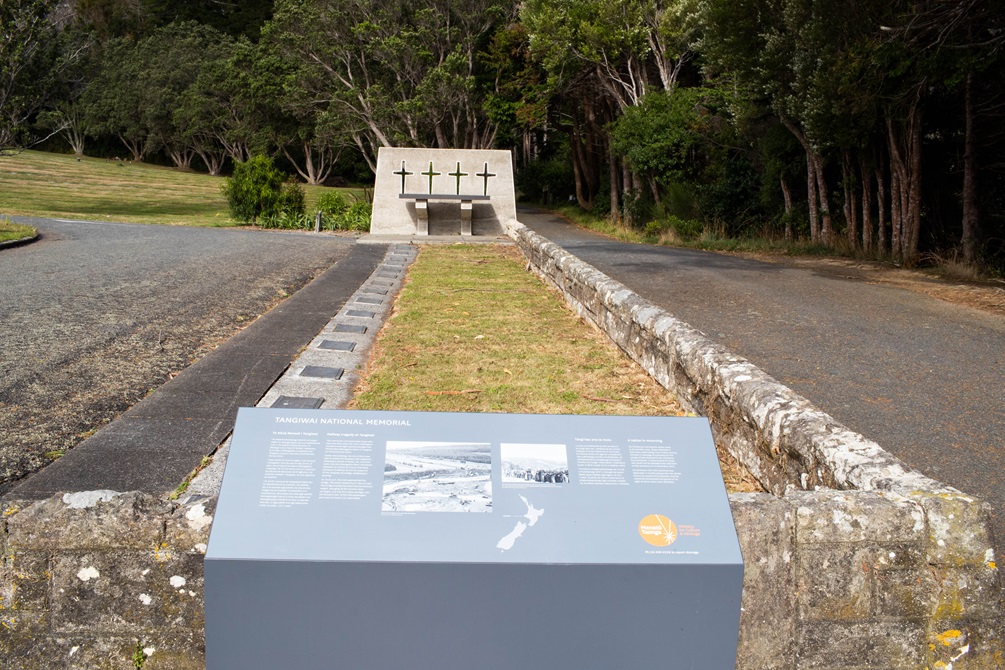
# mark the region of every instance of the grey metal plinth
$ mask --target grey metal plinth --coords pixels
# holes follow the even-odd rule
[[[744,568],[707,420],[694,418],[562,416],[256,409],[240,410],[205,562],[207,670],[298,668],[492,670],[575,668],[588,670],[663,667],[734,669]]]

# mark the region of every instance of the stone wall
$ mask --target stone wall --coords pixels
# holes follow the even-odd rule
[[[939,546],[939,540],[954,539],[940,520],[932,521],[915,501],[880,492],[825,490],[784,495],[732,494],[730,501],[746,566],[737,669],[741,670],[1002,668],[1000,645],[994,626],[1000,615],[991,596],[994,569],[973,557],[979,546]],[[22,507],[13,503],[5,508],[0,545],[3,555],[0,583],[0,654],[8,667],[24,670],[165,669],[204,668],[203,559],[216,499],[196,497],[178,505],[138,493],[96,492],[60,495]],[[957,500],[954,514],[961,523],[981,523],[967,516],[973,504]]]
[[[528,268],[561,292],[569,305],[603,332],[691,411],[709,418],[717,446],[731,453],[753,473],[771,494],[730,496],[746,563],[739,668],[1004,668],[1002,581],[993,552],[986,504],[909,468],[875,443],[854,432],[748,362],[518,222],[506,229],[528,260]]]
[[[0,659],[4,668],[31,670],[104,670],[185,670],[204,668],[203,561],[215,500],[192,500],[181,506],[143,494],[94,491],[60,495],[32,504],[5,503],[0,538]]]

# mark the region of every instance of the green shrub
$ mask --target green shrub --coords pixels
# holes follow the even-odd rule
[[[367,231],[369,230],[372,208],[371,203],[361,200],[353,203],[350,207],[345,217],[347,230]]]
[[[282,195],[283,173],[276,168],[271,159],[265,156],[255,156],[245,162],[237,163],[232,176],[226,180],[222,188],[227,199],[232,218],[238,221],[254,223],[259,217],[274,216],[278,211],[278,206]]]
[[[303,218],[306,213],[306,196],[303,188],[295,182],[290,182],[283,186],[279,197],[277,209],[279,213],[290,217]]]
[[[322,224],[325,229],[336,230],[368,231],[372,210],[370,202],[366,200],[349,200],[342,192],[330,191],[322,194],[318,201],[318,208],[322,215]]]
[[[326,191],[320,195],[317,205],[319,210],[324,216],[337,217],[342,216],[349,210],[350,205],[343,193],[336,191]]]
[[[682,218],[674,215],[668,215],[645,224],[644,233],[645,237],[657,238],[672,232],[678,239],[687,240],[696,238],[702,234],[704,226],[700,221]]]

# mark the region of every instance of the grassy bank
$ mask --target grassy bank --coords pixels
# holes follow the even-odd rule
[[[224,178],[159,166],[85,157],[78,162],[74,156],[33,151],[26,151],[16,155],[0,157],[0,213],[47,217],[198,226],[233,226],[221,187]],[[309,212],[325,188],[305,186]]]
[[[671,230],[648,234],[644,231],[621,223],[612,222],[609,218],[585,211],[576,205],[563,205],[554,211],[580,226],[622,241],[647,244],[658,244],[715,251],[760,253],[796,256],[812,256],[845,255],[839,250],[805,240],[788,241],[783,239],[763,237],[727,237],[707,227],[695,236],[682,236]]]
[[[681,409],[674,397],[619,351],[602,335],[564,307],[559,297],[524,269],[525,262],[514,247],[453,245],[448,247],[424,246],[396,303],[394,315],[380,335],[373,356],[352,405],[355,409],[566,414],[681,415]],[[724,475],[730,490],[749,490],[756,487],[749,475],[728,461],[723,463]]]
[[[25,225],[17,224],[5,218],[0,218],[0,243],[9,241],[13,241],[32,237],[38,232],[33,227]]]

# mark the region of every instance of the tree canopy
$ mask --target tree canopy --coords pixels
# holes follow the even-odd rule
[[[79,153],[123,145],[134,160],[159,160],[216,174],[261,153],[304,182],[319,183],[373,167],[379,146],[510,148],[526,191],[548,199],[572,196],[581,206],[640,227],[655,218],[689,219],[732,235],[756,229],[913,263],[926,252],[962,255],[966,261],[1005,265],[1005,137],[1001,101],[1005,95],[1005,0],[540,0],[422,0],[256,0],[237,4],[203,0],[15,0],[0,7],[0,147],[24,146],[57,132]]]

